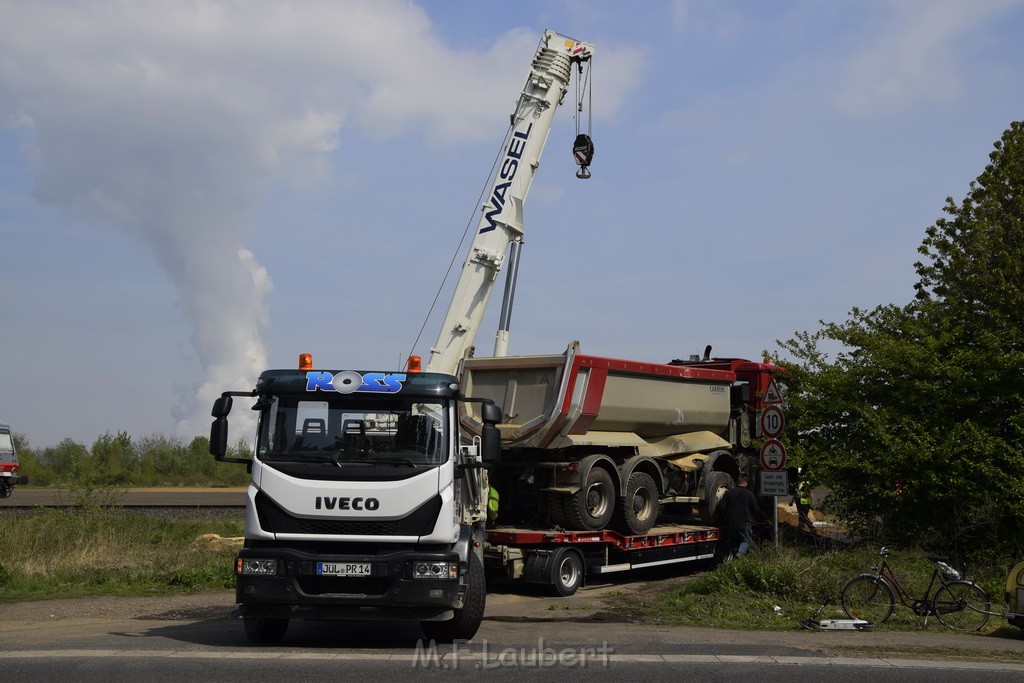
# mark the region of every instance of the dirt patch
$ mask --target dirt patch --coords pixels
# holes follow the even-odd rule
[[[223,618],[231,618],[237,614],[233,591],[205,591],[193,594],[138,597],[123,597],[109,596],[21,602],[0,604],[0,633],[30,630],[34,628],[49,628],[55,625],[70,628],[77,622],[101,620],[113,622],[139,620],[199,620]]]

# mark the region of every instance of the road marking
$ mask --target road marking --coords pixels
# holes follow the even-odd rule
[[[931,669],[982,671],[1024,672],[1024,663],[978,662],[935,660],[806,656],[737,655],[614,654],[587,656],[585,663],[577,659],[576,666],[594,667],[618,664],[751,664],[793,666],[878,667],[882,668]],[[142,658],[268,660],[323,660],[357,662],[390,661],[423,667],[423,660],[412,653],[332,653],[245,649],[232,651],[204,652],[177,650],[68,649],[64,650],[9,650],[0,652],[0,661],[65,658],[96,659],[118,658],[123,659]],[[511,665],[499,658],[485,657],[481,653],[463,652],[456,657],[460,668],[477,663],[492,668]],[[451,653],[437,652],[437,661],[431,661],[431,666],[442,666],[453,657]],[[537,665],[525,660],[512,665],[527,668]]]

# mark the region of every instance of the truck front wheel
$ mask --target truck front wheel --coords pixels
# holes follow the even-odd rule
[[[243,617],[244,630],[249,641],[258,644],[271,644],[280,642],[284,637],[289,624],[289,619],[285,618],[253,617]]]
[[[476,633],[482,621],[486,602],[486,586],[482,559],[475,553],[470,554],[469,571],[466,577],[466,591],[462,609],[456,609],[454,618],[447,621],[421,621],[421,629],[427,638],[442,643],[450,643],[456,640],[470,640]]]

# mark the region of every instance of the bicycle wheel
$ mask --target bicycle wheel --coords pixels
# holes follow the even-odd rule
[[[965,581],[958,581],[943,585],[936,591],[932,605],[935,613],[940,622],[952,629],[959,631],[978,631],[987,623],[991,609],[991,602],[986,592],[978,585]]]
[[[864,574],[851,579],[844,587],[841,600],[844,611],[852,619],[862,619],[877,625],[886,621],[894,611],[895,603],[895,597],[892,589],[886,581],[874,575]]]

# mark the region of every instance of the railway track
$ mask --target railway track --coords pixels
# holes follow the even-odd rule
[[[161,488],[148,489],[103,490],[94,495],[94,502],[101,505],[166,518],[226,518],[241,517],[244,513],[246,491],[240,488],[235,489]],[[0,500],[0,516],[7,514],[29,514],[50,509],[68,509],[79,507],[85,494],[81,491],[70,491],[66,489],[51,489],[18,487],[11,496]]]

